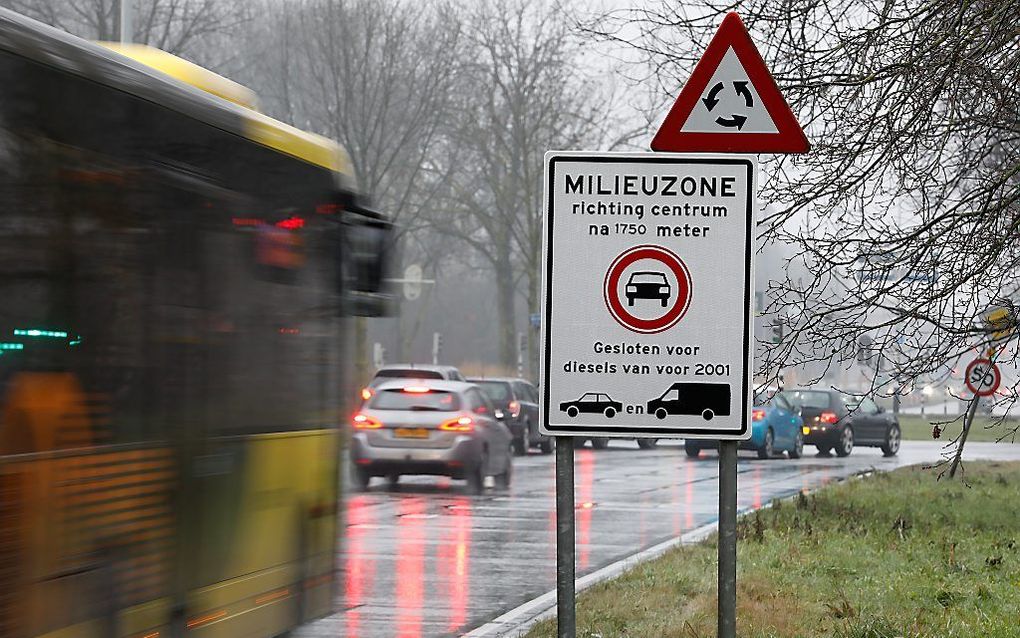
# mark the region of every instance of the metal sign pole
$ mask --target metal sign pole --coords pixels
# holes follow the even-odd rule
[[[556,502],[557,586],[557,638],[575,638],[576,627],[575,608],[575,565],[574,561],[575,541],[574,474],[574,456],[573,439],[569,437],[556,437]]]
[[[737,453],[738,441],[720,441],[719,480],[719,522],[718,545],[718,638],[736,638],[736,563],[737,559],[736,544],[737,494]]]

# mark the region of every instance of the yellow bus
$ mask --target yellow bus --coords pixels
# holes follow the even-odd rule
[[[0,636],[7,638],[275,637],[332,610],[339,493],[340,423],[347,362],[344,315],[378,313],[386,298],[381,284],[390,225],[359,200],[348,158],[336,144],[260,115],[250,90],[159,50],[86,42],[8,11],[0,10],[0,372]]]

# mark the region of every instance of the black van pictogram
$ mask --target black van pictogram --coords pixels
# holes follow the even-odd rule
[[[647,414],[653,414],[659,419],[665,419],[667,415],[700,415],[706,420],[710,420],[715,416],[730,416],[730,406],[731,390],[729,384],[715,383],[705,383],[678,382],[672,384],[661,396],[647,402]]]

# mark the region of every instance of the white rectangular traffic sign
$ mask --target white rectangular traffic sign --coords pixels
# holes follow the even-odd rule
[[[552,435],[745,439],[750,437],[750,400],[756,159],[752,157],[572,152],[546,153],[541,389],[542,432]]]

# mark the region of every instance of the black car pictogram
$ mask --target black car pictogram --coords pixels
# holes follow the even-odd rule
[[[652,271],[637,271],[630,275],[625,288],[625,293],[629,306],[633,306],[635,299],[659,299],[662,307],[666,307],[671,294],[670,285],[664,273]]]
[[[710,420],[715,416],[730,416],[730,402],[731,392],[729,384],[715,383],[700,383],[678,382],[672,384],[661,396],[647,403],[647,412],[654,415],[659,419],[664,419],[669,415],[700,415],[706,420]]]
[[[612,418],[622,410],[622,403],[611,399],[607,394],[601,393],[584,393],[579,399],[560,403],[560,410],[567,413],[572,419],[580,413],[602,413],[608,418]]]

